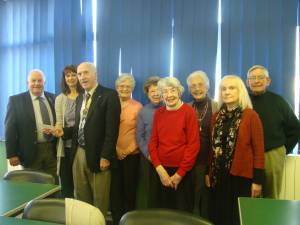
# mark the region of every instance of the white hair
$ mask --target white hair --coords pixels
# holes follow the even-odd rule
[[[42,77],[44,82],[46,81],[46,78],[43,71],[39,69],[33,69],[31,70],[30,70],[27,77],[27,81],[29,81],[29,79],[32,73],[37,73],[41,74]]]
[[[95,64],[91,62],[83,62],[79,64],[77,68],[78,71],[78,68],[82,65],[87,65],[91,70],[91,72],[95,74],[97,78],[97,70]]]
[[[264,66],[260,65],[256,65],[252,66],[248,71],[247,74],[247,78],[249,78],[251,72],[256,69],[260,69],[263,70],[265,76],[268,77],[269,77],[269,72],[268,71]]]
[[[174,77],[166,77],[164,78],[163,78],[158,81],[158,86],[157,84],[158,89],[157,89],[160,96],[162,96],[163,90],[164,88],[168,87],[172,87],[177,89],[179,94],[179,96],[183,96],[182,95],[184,91],[184,87],[183,87],[178,79]]]
[[[210,85],[209,80],[207,74],[203,71],[200,70],[192,72],[189,76],[188,76],[186,80],[188,87],[190,87],[190,83],[191,79],[196,78],[194,77],[198,77],[201,78],[204,82],[207,88],[209,88]]]
[[[116,79],[115,84],[116,89],[118,85],[119,87],[119,84],[127,80],[129,80],[131,84],[133,90],[135,86],[135,80],[133,75],[129,73],[123,73]]]

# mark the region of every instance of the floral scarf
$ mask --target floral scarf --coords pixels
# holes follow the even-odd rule
[[[238,131],[241,120],[242,113],[242,109],[239,107],[229,112],[224,104],[220,110],[217,116],[215,125],[214,126],[212,134],[212,146],[213,150],[211,170],[211,178],[212,186],[216,185],[218,179],[218,175],[224,167],[221,168],[221,162],[224,162],[225,169],[230,170],[234,151],[238,134]],[[224,141],[223,133],[224,131],[224,121],[231,120],[229,127],[227,136]]]

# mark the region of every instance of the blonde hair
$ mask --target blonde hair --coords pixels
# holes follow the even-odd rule
[[[178,79],[174,77],[166,77],[159,80],[157,85],[158,89],[157,89],[160,96],[162,97],[163,89],[167,87],[172,87],[177,89],[179,94],[179,96],[183,96],[182,95],[184,91],[184,87],[183,87]]]
[[[224,104],[222,98],[222,86],[224,81],[227,80],[231,79],[236,86],[239,92],[238,95],[238,103],[239,105],[242,109],[243,110],[247,108],[253,109],[252,103],[245,85],[241,78],[239,76],[235,75],[227,75],[222,78],[222,79],[219,86],[219,108]]]

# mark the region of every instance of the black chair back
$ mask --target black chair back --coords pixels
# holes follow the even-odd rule
[[[52,175],[42,172],[38,171],[28,170],[24,169],[26,170],[18,170],[10,171],[5,174],[3,178],[4,180],[23,181],[25,181],[35,183],[54,184],[55,184],[55,179]]]
[[[40,200],[33,200],[31,201],[25,206],[22,218],[26,219],[43,221],[47,222],[51,222],[60,224],[64,224],[66,223],[65,214],[65,200],[63,199],[42,199]]]
[[[176,210],[162,209],[148,209],[146,210],[137,210],[129,212],[123,215],[123,216],[120,221],[119,225],[213,225],[211,222],[195,215],[180,211]]]

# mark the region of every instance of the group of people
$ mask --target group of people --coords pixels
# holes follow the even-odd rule
[[[7,157],[11,165],[48,172],[61,181],[62,197],[74,197],[98,207],[105,216],[110,207],[114,224],[117,224],[124,213],[136,209],[136,203],[138,184],[142,183],[145,202],[147,208],[167,208],[193,212],[212,221],[217,225],[234,225],[239,223],[237,198],[241,196],[279,198],[285,155],[291,151],[300,139],[300,123],[287,102],[280,96],[267,90],[271,80],[265,67],[256,65],[249,69],[246,83],[250,90],[250,95],[242,79],[235,75],[224,76],[219,85],[219,98],[217,103],[208,96],[209,80],[205,72],[195,71],[187,77],[187,84],[194,101],[186,104],[180,99],[185,89],[176,77],[161,78],[157,76],[149,77],[144,84],[144,91],[150,102],[144,106],[132,98],[132,93],[135,87],[135,80],[132,74],[120,74],[115,83],[116,91],[98,84],[96,68],[92,63],[85,62],[76,67],[71,65],[63,69],[61,85],[62,93],[55,98],[53,94],[44,91],[45,76],[41,70],[32,70],[28,77],[28,92],[10,97],[5,122],[5,132]]]

